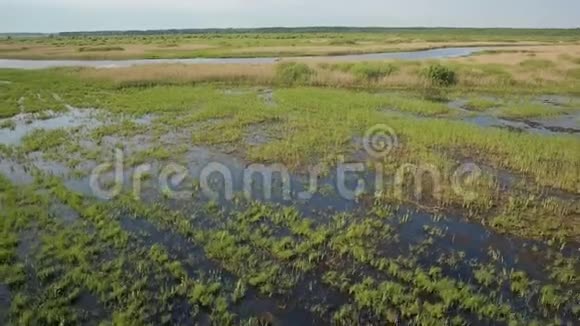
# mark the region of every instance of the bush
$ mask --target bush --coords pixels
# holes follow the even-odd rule
[[[567,72],[567,77],[575,79],[580,80],[580,68],[575,68],[573,69],[569,69]]]
[[[329,42],[329,45],[357,45],[357,42],[354,40],[349,40],[340,39],[336,40],[333,40]]]
[[[351,73],[360,80],[372,81],[376,81],[382,78],[390,75],[396,71],[397,67],[391,64],[378,63],[364,62],[359,63],[341,63],[332,65],[320,66],[324,69],[335,70],[340,71],[346,73]]]
[[[555,67],[556,65],[553,61],[541,59],[527,59],[529,60],[522,61],[519,65],[522,67],[532,69],[550,69]]]
[[[279,82],[284,84],[291,85],[303,83],[307,83],[315,72],[308,65],[301,63],[279,63],[276,68],[276,77]]]
[[[384,77],[391,75],[395,71],[395,67],[391,64],[371,63],[360,63],[355,65],[351,68],[351,72],[358,78],[364,80],[372,81],[376,81]]]
[[[456,76],[455,72],[451,69],[447,67],[443,66],[439,64],[433,64],[428,67],[423,71],[423,75],[434,85],[439,86],[448,86],[456,84]]]

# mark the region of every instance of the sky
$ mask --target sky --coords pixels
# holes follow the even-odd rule
[[[29,32],[46,32],[145,29],[233,27],[360,26],[402,27],[416,26],[433,27],[520,27],[543,28],[580,28],[580,0],[574,0],[211,0],[207,1],[183,0],[0,0],[0,33]]]

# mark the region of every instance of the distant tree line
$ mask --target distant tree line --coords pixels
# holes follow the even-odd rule
[[[63,36],[76,36],[91,35],[96,36],[123,35],[138,35],[205,34],[230,34],[273,33],[382,33],[416,33],[435,34],[439,33],[448,34],[461,34],[484,35],[490,34],[501,35],[519,35],[536,34],[562,36],[580,36],[580,28],[570,29],[523,29],[501,28],[430,28],[424,27],[402,28],[376,27],[332,27],[295,27],[291,28],[283,27],[250,28],[215,28],[193,29],[170,29],[148,30],[128,30],[94,31],[62,32],[57,35]]]

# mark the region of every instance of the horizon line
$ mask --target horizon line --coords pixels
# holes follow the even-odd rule
[[[9,35],[55,35],[67,33],[116,33],[139,32],[188,31],[234,31],[238,30],[243,31],[252,31],[280,29],[296,30],[303,29],[358,29],[362,30],[381,29],[427,29],[442,29],[459,30],[463,29],[470,30],[558,30],[580,30],[580,26],[576,27],[517,27],[509,26],[479,27],[467,26],[463,27],[451,26],[366,26],[344,25],[311,25],[307,26],[273,26],[251,27],[186,27],[164,28],[136,29],[129,28],[127,29],[111,29],[79,30],[69,30],[54,32],[0,32],[0,35],[6,36]]]

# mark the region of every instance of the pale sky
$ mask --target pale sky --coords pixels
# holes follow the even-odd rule
[[[315,26],[375,26],[396,27],[419,26],[432,27],[436,26],[453,27],[527,27],[540,28],[551,27],[573,28],[580,27],[580,0],[308,0],[212,0],[206,1],[166,0],[0,0],[0,33],[23,32],[43,32],[143,29],[230,27]]]

